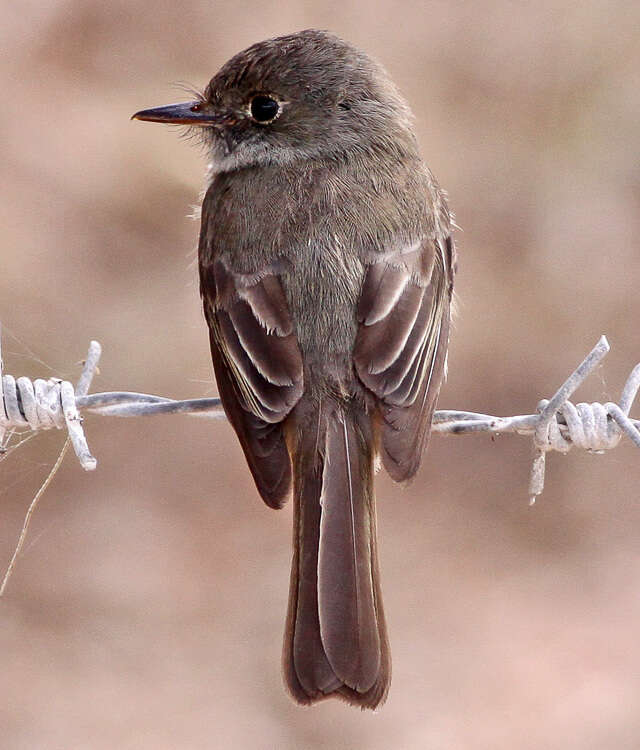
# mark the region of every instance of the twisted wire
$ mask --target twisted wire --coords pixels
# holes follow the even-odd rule
[[[91,341],[81,375],[75,388],[70,382],[54,378],[31,380],[25,377],[15,378],[10,375],[3,375],[2,368],[1,335],[0,338],[0,449],[5,443],[5,436],[13,431],[27,428],[33,431],[66,428],[70,440],[81,466],[86,470],[96,469],[97,461],[90,453],[82,425],[82,419],[75,400],[87,395],[101,354],[101,345],[95,341]]]

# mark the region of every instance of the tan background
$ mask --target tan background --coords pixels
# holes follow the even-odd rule
[[[303,2],[130,2],[4,0],[0,27],[2,111],[0,118],[0,311],[9,373],[75,377],[90,337],[102,341],[105,357],[93,390],[132,389],[180,397],[215,394],[193,266],[197,225],[186,217],[202,183],[202,156],[167,128],[128,121],[134,110],[184,98],[171,84],[182,79],[201,86],[230,55],[258,39],[311,26],[330,28],[376,55],[387,66],[414,108],[424,155],[448,191],[460,225],[459,313],[451,344],[450,375],[439,405],[508,414],[529,412],[558,385],[604,331],[614,349],[580,397],[614,399],[640,355],[640,246],[640,5],[636,2]],[[70,456],[41,504],[25,551],[0,610],[0,748],[12,750],[264,748],[495,750],[518,748],[625,750],[640,747],[640,454],[627,444],[607,456],[551,456],[546,493],[533,509],[526,502],[530,447],[523,437],[435,438],[414,486],[401,491],[383,476],[378,482],[383,583],[394,657],[394,678],[388,702],[375,716],[332,702],[304,710],[292,704],[281,686],[280,652],[289,574],[291,508],[275,513],[259,503],[229,425],[180,417],[127,420],[86,419],[90,445],[100,462],[96,473],[85,474]],[[0,464],[0,564],[8,563],[24,512],[64,439],[60,433],[39,436]]]

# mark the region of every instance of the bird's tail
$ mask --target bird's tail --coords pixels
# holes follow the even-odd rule
[[[294,515],[293,556],[287,622],[284,647],[284,671],[289,690],[299,703],[309,704],[333,695],[364,708],[374,708],[386,698],[390,680],[390,657],[380,590],[377,553],[375,501],[373,490],[374,439],[369,417],[351,404],[336,404],[316,412],[290,440],[294,481]]]

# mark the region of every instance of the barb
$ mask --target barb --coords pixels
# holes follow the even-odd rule
[[[41,498],[57,473],[71,443],[82,466],[87,470],[95,469],[97,462],[89,451],[82,427],[82,419],[76,405],[76,398],[87,396],[101,353],[101,346],[92,340],[76,389],[68,381],[52,378],[47,381],[38,379],[32,383],[28,378],[23,377],[16,380],[11,376],[2,374],[1,331],[0,327],[0,455],[5,449],[5,435],[23,427],[29,427],[34,433],[39,430],[66,426],[68,436],[58,457],[49,473],[33,498],[25,516],[20,535],[13,554],[0,585],[0,597],[3,596],[25,541],[32,516]]]
[[[593,349],[550,399],[539,401],[536,414],[503,417],[464,411],[441,410],[434,413],[432,432],[457,435],[484,432],[495,434],[515,433],[533,437],[534,457],[529,486],[530,503],[543,492],[547,452],[554,450],[565,454],[574,446],[597,454],[614,449],[624,434],[640,448],[640,422],[628,416],[640,386],[640,363],[633,369],[624,387],[619,404],[609,403],[573,404],[568,399],[608,353],[610,346],[603,335]],[[26,378],[15,379],[9,375],[3,375],[0,355],[0,407],[0,447],[6,432],[17,429],[66,429],[80,463],[87,470],[94,469],[97,462],[90,452],[84,435],[80,410],[104,416],[130,417],[177,413],[217,419],[226,418],[219,398],[175,400],[156,395],[131,392],[111,392],[87,394],[100,357],[101,347],[92,340],[82,374],[75,389],[70,383],[56,379],[30,381]]]
[[[86,471],[96,469],[97,461],[90,453],[82,426],[82,418],[78,410],[77,399],[87,395],[101,355],[101,346],[97,341],[91,341],[86,359],[83,364],[83,369],[75,389],[71,383],[55,378],[31,380],[25,377],[15,378],[10,375],[2,375],[1,331],[0,327],[0,446],[4,446],[6,433],[19,429],[28,428],[35,432],[54,428],[61,429],[65,426],[79,462]]]

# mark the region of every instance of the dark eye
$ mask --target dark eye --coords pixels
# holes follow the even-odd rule
[[[271,121],[278,115],[280,107],[279,103],[271,97],[266,95],[256,95],[251,101],[250,108],[251,114],[254,120],[261,123],[265,123]]]

